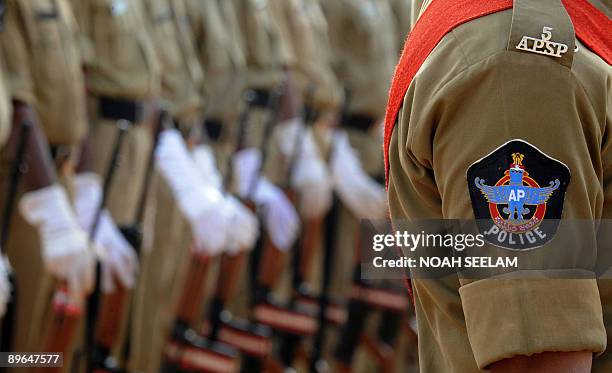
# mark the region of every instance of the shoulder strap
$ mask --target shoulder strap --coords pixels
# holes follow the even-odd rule
[[[388,153],[392,133],[407,90],[416,74],[429,55],[444,36],[455,28],[469,21],[497,12],[512,8],[513,0],[433,0],[414,26],[407,39],[391,85],[385,120],[384,145],[385,168],[388,183],[389,160]],[[588,47],[609,64],[612,64],[612,21],[586,0],[562,0],[574,25],[576,36]]]

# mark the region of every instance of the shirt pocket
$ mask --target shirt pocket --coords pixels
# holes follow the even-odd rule
[[[38,61],[32,61],[34,66],[42,67],[37,70],[38,79],[46,82],[61,81],[74,78],[73,74],[76,69],[80,69],[79,62],[79,53],[76,38],[74,19],[66,11],[60,2],[65,0],[31,0],[30,15],[25,15],[31,20],[27,22],[33,47],[32,56]]]

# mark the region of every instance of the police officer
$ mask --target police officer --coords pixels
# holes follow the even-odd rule
[[[246,61],[244,53],[244,43],[241,33],[234,2],[212,0],[204,1],[188,0],[189,14],[199,60],[207,74],[206,82],[202,85],[203,93],[207,99],[206,116],[202,131],[207,144],[211,145],[215,151],[218,165],[225,174],[228,156],[235,146],[236,124],[239,115],[242,93],[246,86]]]
[[[356,241],[359,219],[384,219],[386,206],[383,186],[379,184],[383,171],[379,150],[381,141],[380,130],[376,128],[384,113],[384,103],[388,84],[392,73],[396,50],[395,22],[388,1],[333,1],[321,2],[329,24],[333,55],[332,63],[338,78],[346,93],[346,100],[341,122],[341,129],[332,138],[334,142],[331,163],[331,170],[336,191],[342,203],[338,219],[337,247],[332,292],[337,297],[345,299],[350,292],[354,277],[358,275],[356,260]],[[338,338],[336,344],[342,351],[337,353],[338,369],[349,369],[358,342],[354,342],[364,331],[352,321],[356,317],[349,312],[349,324],[344,327],[344,331]],[[366,312],[366,305],[356,307],[360,313]]]
[[[74,12],[80,26],[84,69],[86,73],[86,86],[88,94],[88,110],[90,126],[90,152],[80,165],[81,171],[94,176],[88,185],[101,190],[101,176],[105,175],[112,159],[113,147],[118,135],[118,123],[126,124],[125,140],[119,149],[120,161],[114,170],[114,177],[107,194],[107,216],[115,220],[119,225],[126,226],[133,224],[135,219],[145,176],[146,166],[152,143],[152,128],[156,118],[160,91],[160,66],[149,34],[142,2],[137,0],[116,0],[111,2],[88,1],[73,1]],[[115,236],[116,248],[112,267],[103,270],[102,292],[106,295],[132,288],[136,281],[137,262],[133,248],[120,237]],[[127,307],[124,303],[117,312],[123,316]],[[122,316],[117,319],[125,323],[126,318]]]
[[[610,38],[592,31],[609,26],[610,6],[602,2],[518,1],[494,7],[484,3],[469,11],[452,8],[454,1],[426,2],[408,42],[389,99],[385,148],[388,153],[388,195],[393,219],[482,219],[489,232],[498,232],[494,248],[485,233],[485,255],[506,255],[528,249],[550,261],[566,248],[574,259],[593,252],[582,252],[576,240],[589,239],[585,229],[578,229],[568,238],[568,230],[554,224],[557,219],[584,219],[593,221],[610,218],[610,167],[612,163],[609,131],[610,93],[603,82],[611,78]],[[609,292],[606,284],[563,274],[562,279],[534,280],[516,270],[505,279],[486,277],[470,281],[455,274],[432,279],[413,278],[412,286],[418,323],[420,368],[424,372],[476,372],[487,369],[494,372],[533,371],[543,372],[576,371],[609,371],[609,354],[598,357],[606,348],[606,330],[609,326]],[[547,198],[535,201],[525,196],[493,198],[490,193],[500,186],[512,185],[522,192],[530,182],[533,188],[550,187]],[[513,241],[502,239],[509,225],[535,219],[544,222],[536,228],[523,226],[512,233]],[[425,36],[428,23],[448,32],[435,38]],[[518,202],[519,215],[502,205]],[[574,269],[573,259],[565,263],[563,268]],[[461,21],[448,23],[451,12]],[[506,174],[512,180],[499,182]]]
[[[135,324],[133,346],[132,368],[144,371],[158,371],[163,347],[168,336],[176,307],[176,298],[180,293],[184,280],[186,269],[191,257],[188,251],[192,237],[189,227],[189,215],[184,216],[181,199],[189,198],[192,206],[199,201],[193,196],[176,194],[177,176],[172,176],[162,168],[162,171],[157,181],[155,199],[155,232],[152,250],[147,254],[140,283],[138,305],[133,318]],[[164,137],[170,131],[177,135],[177,140],[184,139],[189,143],[194,143],[199,124],[203,117],[204,100],[201,93],[201,87],[204,82],[204,73],[197,57],[185,1],[181,0],[157,0],[145,3],[146,14],[155,48],[161,64],[162,74],[162,98],[166,105],[172,120],[174,129],[162,132]],[[223,228],[215,232],[206,231],[206,240],[215,241],[214,234],[221,235]],[[217,210],[209,216],[222,220]],[[161,165],[167,164],[163,159],[159,159]]]
[[[41,349],[43,333],[50,308],[49,300],[55,287],[52,275],[66,283],[75,302],[80,305],[92,284],[93,260],[85,230],[80,224],[68,196],[74,192],[74,164],[78,160],[79,146],[86,132],[83,80],[76,36],[77,28],[69,3],[65,1],[50,2],[44,1],[9,1],[6,5],[7,12],[2,40],[14,105],[16,123],[28,122],[30,126],[27,150],[29,157],[25,191],[19,202],[22,219],[16,216],[12,225],[7,249],[16,273],[19,286],[19,299],[14,349],[18,351],[33,351]]]

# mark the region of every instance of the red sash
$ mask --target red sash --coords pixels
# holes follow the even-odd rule
[[[433,0],[421,17],[419,18],[407,39],[391,85],[385,120],[384,147],[386,177],[388,185],[389,161],[388,154],[391,135],[394,127],[407,90],[417,72],[432,51],[444,36],[455,28],[474,19],[511,8],[513,0]],[[612,21],[604,14],[585,0],[562,0],[573,23],[577,38],[609,64],[612,64]]]

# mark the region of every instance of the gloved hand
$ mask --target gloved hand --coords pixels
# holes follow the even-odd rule
[[[341,200],[352,212],[359,219],[381,219],[385,217],[387,210],[387,197],[384,187],[379,184],[367,175],[362,168],[358,157],[350,144],[346,133],[342,132],[336,135],[331,162],[332,179],[335,187]]]
[[[261,161],[261,157],[256,149],[246,149],[234,155],[233,164],[234,170],[240,196],[244,198],[249,198],[259,206],[262,210],[262,215],[265,228],[272,241],[280,250],[285,251],[289,249],[293,244],[299,232],[300,223],[298,215],[290,201],[287,198],[283,191],[274,185],[264,177],[260,176],[254,183],[252,182]],[[255,185],[254,190],[250,191],[251,185]]]
[[[3,255],[0,259],[0,318],[3,317],[6,311],[6,306],[10,300],[11,290],[12,290],[11,285],[9,281],[9,276],[11,272],[11,267],[9,261],[7,257]]]
[[[237,199],[230,195],[223,197],[225,198],[224,205],[220,218],[225,219],[228,228],[227,233],[226,251],[233,255],[239,252],[252,249],[259,234],[259,223],[257,217]],[[217,168],[214,154],[210,147],[201,145],[195,148],[192,154],[196,165],[203,179],[222,192],[222,178]]]
[[[328,211],[331,206],[333,189],[331,176],[328,171],[325,163],[321,157],[314,141],[311,130],[308,128],[303,137],[303,147],[301,153],[297,159],[292,175],[291,184],[294,189],[298,191],[300,198],[300,210],[303,216],[307,219],[321,218]]]
[[[107,293],[115,292],[115,277],[126,288],[130,289],[135,286],[138,267],[138,261],[135,251],[120,232],[108,211],[102,210],[93,241],[102,248],[102,254],[100,258],[102,263],[102,290]],[[98,176],[92,173],[78,175],[75,179],[76,194],[75,205],[78,220],[81,227],[88,232],[92,229],[95,217],[102,199],[102,189],[101,182]]]
[[[217,213],[223,209],[224,198],[218,189],[206,182],[201,175],[188,151],[185,143],[181,135],[177,130],[170,129],[164,131],[160,134],[159,143],[155,153],[158,169],[170,186],[181,211],[190,222],[197,251],[211,255],[219,254],[225,248],[226,234],[226,224],[224,219],[220,219]]]
[[[43,259],[46,267],[50,273],[67,282],[70,292],[76,296],[81,296],[90,292],[93,288],[94,276],[94,256],[89,247],[88,236],[80,227],[63,188],[57,185],[54,185],[24,194],[20,201],[19,208],[22,215],[27,222],[37,228],[41,241]]]
[[[249,251],[254,248],[256,241],[259,236],[259,221],[254,213],[233,196],[226,196],[225,205],[223,211],[223,216],[229,227],[228,231],[226,252],[233,255],[243,251]]]
[[[278,125],[275,134],[275,138],[284,157],[289,160],[296,159],[295,168],[292,173],[291,185],[300,195],[300,210],[306,219],[318,218],[324,215],[330,208],[332,197],[332,187],[331,178],[327,171],[326,165],[315,143],[311,129],[306,128],[301,118],[293,118]]]
[[[204,182],[216,188],[220,191],[222,190],[222,183],[223,181],[220,173],[217,167],[214,152],[209,146],[199,145],[192,150],[192,156],[195,162],[195,164]]]

